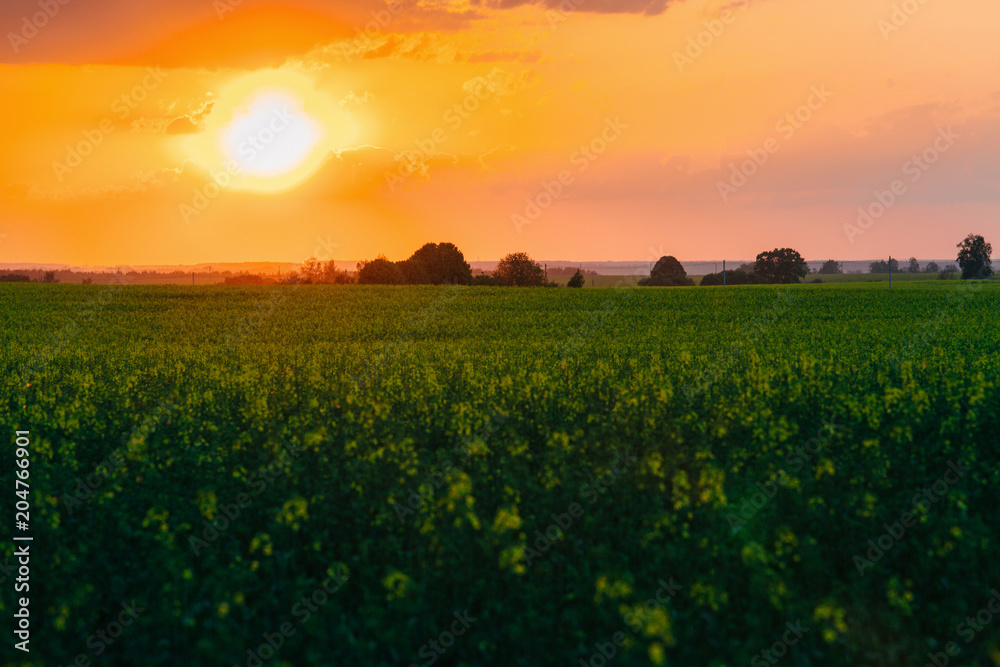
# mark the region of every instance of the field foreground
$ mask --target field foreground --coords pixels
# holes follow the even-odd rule
[[[530,290],[484,288],[7,286],[0,288],[3,423],[31,433],[32,652],[8,663],[152,665],[830,665],[1000,665],[1000,515],[997,511],[1000,404],[1000,285],[927,280],[897,286],[854,284],[746,288]],[[5,516],[14,516],[12,455],[1,468]],[[16,596],[6,581],[0,611],[10,619]],[[13,544],[5,541],[0,559],[12,563]]]

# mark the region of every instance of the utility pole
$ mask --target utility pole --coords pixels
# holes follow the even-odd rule
[[[726,275],[726,260],[723,260],[723,284],[724,288],[727,284]]]
[[[889,288],[891,291],[892,285],[892,259],[890,254],[888,263],[889,283]]]

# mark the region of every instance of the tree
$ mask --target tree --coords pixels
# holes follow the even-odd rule
[[[639,281],[640,286],[672,287],[677,286],[693,286],[694,282],[687,275],[685,270],[679,261],[674,256],[662,256],[652,268],[650,277]]]
[[[942,271],[945,273],[958,273],[959,269],[957,265],[951,264],[947,264]]]
[[[874,274],[886,274],[890,272],[890,267],[892,273],[899,273],[899,267],[898,262],[895,258],[890,261],[880,260],[873,262],[869,266],[869,273]]]
[[[41,282],[51,284],[60,282],[56,279],[56,275],[55,271],[46,271]]]
[[[301,282],[304,284],[320,283],[322,274],[322,264],[315,258],[311,257],[304,262],[302,269],[302,275]]]
[[[986,279],[993,275],[991,260],[992,246],[980,235],[969,234],[961,243],[957,244],[959,251],[957,259],[962,272],[962,279]]]
[[[907,272],[912,274],[916,274],[922,272],[917,258],[911,257],[908,262]]]
[[[494,272],[494,276],[508,286],[545,286],[545,280],[544,269],[524,252],[517,252],[506,255],[499,263]]]
[[[421,284],[432,284],[431,278],[428,270],[424,263],[418,259],[409,259],[394,263],[402,276],[402,284],[420,285]]]
[[[843,274],[843,268],[842,264],[832,259],[825,262],[819,270],[818,273],[822,275],[838,275]]]
[[[939,264],[934,261],[930,261],[924,266],[923,272],[928,273],[938,273],[940,270]]]
[[[755,273],[755,266],[752,262],[750,263],[744,263],[737,267],[736,271],[745,272],[743,273],[751,274]]]
[[[406,282],[404,275],[398,264],[391,262],[382,255],[373,260],[361,262],[357,265],[358,271],[358,284],[366,284],[399,285]]]
[[[569,280],[566,287],[575,288],[580,288],[584,287],[585,283],[585,277],[582,272],[578,269]]]
[[[471,280],[471,268],[464,258],[463,254],[454,244],[445,242],[439,244],[427,243],[416,251],[401,267],[408,283],[413,284],[468,284]]]
[[[755,274],[768,284],[792,284],[799,283],[808,273],[807,263],[798,252],[790,248],[775,249],[758,254],[755,263]]]
[[[320,282],[328,284],[349,284],[353,281],[346,270],[337,270],[334,260],[328,260],[323,266]]]

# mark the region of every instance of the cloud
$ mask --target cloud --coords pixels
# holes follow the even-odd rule
[[[530,63],[534,63],[540,60],[542,53],[538,50],[524,52],[505,50],[491,51],[463,54],[459,56],[460,61],[471,63],[484,63],[502,61],[510,61]]]
[[[444,64],[459,63],[472,63],[511,62],[534,63],[541,60],[541,51],[536,49],[527,51],[509,50],[480,50],[476,48],[477,38],[472,36],[423,32],[366,35],[362,33],[351,39],[334,41],[321,45],[300,57],[289,59],[289,64],[306,70],[322,70],[334,64],[342,64],[368,60],[395,59]]]
[[[661,15],[669,6],[681,0],[544,0],[540,3],[529,0],[500,0],[496,3],[489,0],[484,0],[477,2],[470,0],[470,4],[492,6],[504,9],[516,7],[528,4],[540,4],[549,9],[562,10],[566,12],[577,11],[599,13],[619,13],[640,14],[648,16]]]
[[[462,84],[463,91],[471,95],[484,88],[492,92],[494,97],[498,98],[512,95],[538,83],[540,77],[531,69],[515,73],[495,67],[486,75],[473,78]]]
[[[287,0],[278,7],[263,0],[218,0],[147,0],[139,4],[128,0],[94,0],[61,4],[58,13],[40,30],[24,28],[36,3],[0,2],[0,25],[7,26],[8,36],[23,31],[37,35],[15,48],[0,49],[0,62],[85,64],[90,63],[208,67],[278,65],[286,59],[307,52],[312,45],[331,37],[345,38],[372,22],[375,15],[386,16],[387,0]],[[447,30],[466,27],[472,22],[509,9],[531,6],[563,15],[583,13],[658,15],[680,0],[398,0],[399,10],[386,25],[380,25],[380,33]],[[218,6],[229,6],[232,11],[219,12]],[[247,32],[257,36],[248,41]]]
[[[154,117],[148,116],[134,120],[131,125],[133,132],[148,134],[188,134],[200,132],[204,129],[204,120],[211,112],[215,104],[211,99],[200,103],[195,109],[188,113],[179,116],[169,115]]]
[[[376,97],[371,92],[365,91],[360,97],[351,89],[343,99],[339,101],[339,106],[342,108],[346,108],[350,106],[363,106],[367,104]]]

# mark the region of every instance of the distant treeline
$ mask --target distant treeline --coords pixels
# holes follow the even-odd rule
[[[547,270],[522,251],[504,256],[492,272],[473,272],[462,251],[451,242],[424,244],[406,260],[392,261],[383,256],[357,263],[355,274],[339,269],[333,261],[306,260],[300,271],[274,277],[250,274],[233,274],[228,271],[208,275],[209,282],[222,278],[226,285],[328,284],[402,285],[557,286],[548,276],[570,276],[566,286],[577,288],[584,287],[586,277],[598,275],[596,271],[563,267]],[[700,282],[702,286],[775,284],[798,283],[812,272],[801,254],[790,248],[777,248],[758,254],[754,262],[742,264],[737,269],[704,275]],[[186,281],[189,274],[183,271],[160,273],[154,271],[83,274],[66,271],[36,271],[19,272],[0,271],[0,282],[93,282],[96,276],[103,282],[161,283]],[[909,259],[905,273],[938,273],[941,279],[952,277],[960,271],[963,279],[992,277],[991,257],[992,247],[982,236],[970,234],[958,246],[957,265],[950,264],[941,269],[934,260],[922,267],[914,257]],[[657,261],[648,278],[639,281],[640,286],[682,287],[695,285],[680,262],[674,256],[664,256]],[[869,273],[881,274],[902,272],[896,258],[870,263]],[[816,273],[820,275],[844,274],[842,263],[830,259]]]

